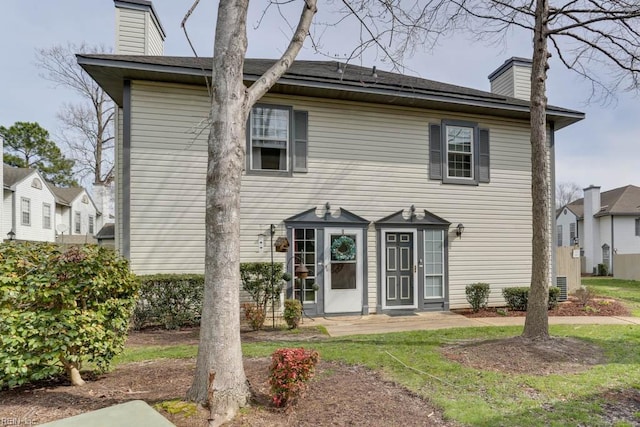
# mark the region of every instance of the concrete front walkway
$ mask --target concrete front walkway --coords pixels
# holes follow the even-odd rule
[[[465,327],[510,326],[524,326],[525,317],[519,317],[467,318],[463,316],[449,312],[418,312],[412,315],[402,316],[390,316],[385,314],[375,315],[323,317],[315,318],[311,320],[305,317],[302,326],[309,326],[320,325],[324,326],[331,337],[362,334],[373,334],[404,331],[441,329]],[[571,324],[582,325],[586,324],[601,325],[640,325],[640,317],[573,316],[564,317],[549,317],[550,325],[563,324]]]

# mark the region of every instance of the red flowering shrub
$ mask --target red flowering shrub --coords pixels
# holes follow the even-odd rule
[[[314,375],[315,366],[319,360],[319,355],[317,351],[300,348],[283,348],[277,350],[272,354],[272,358],[269,381],[271,388],[273,402],[278,407],[291,407],[303,395],[307,388],[307,383]]]

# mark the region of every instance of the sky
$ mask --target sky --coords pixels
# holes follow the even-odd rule
[[[115,36],[115,9],[112,0],[0,0],[0,15],[4,18],[0,30],[0,125],[9,126],[18,121],[38,122],[54,136],[60,132],[61,125],[56,116],[63,103],[74,103],[80,101],[75,93],[42,78],[35,60],[36,49],[71,43],[113,48]],[[548,83],[549,104],[586,112],[586,119],[556,133],[556,182],[574,182],[583,188],[592,185],[600,186],[603,191],[631,184],[640,185],[640,98],[631,93],[618,93],[616,100],[607,104],[589,103],[590,86],[575,74],[565,69],[552,57]],[[489,91],[488,75],[510,57],[531,57],[531,37],[526,34],[510,34],[503,45],[493,46],[470,40],[469,35],[461,34],[443,39],[432,49],[419,49],[405,61],[407,73],[434,80]],[[261,21],[263,11],[258,1],[249,11],[248,28],[249,43],[247,57],[274,58],[279,56],[287,45],[292,30],[278,12],[270,9]],[[194,0],[154,0],[153,4],[167,35],[165,42],[165,55],[191,57],[192,53],[179,25]],[[188,22],[189,35],[199,56],[212,56],[216,3],[212,0],[200,0],[200,4]],[[357,39],[359,30],[356,23],[347,21],[339,28],[330,28],[323,33],[322,44],[325,53],[341,59]],[[355,64],[390,70],[390,66],[372,52]],[[312,60],[327,60],[326,56],[320,55],[307,43],[297,58]],[[315,19],[320,22],[327,17],[320,14]],[[321,11],[327,2],[320,0],[319,5]]]

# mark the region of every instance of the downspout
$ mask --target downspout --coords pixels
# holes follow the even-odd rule
[[[610,264],[610,269],[609,273],[612,277],[614,274],[614,256],[615,252],[614,237],[614,217],[615,216],[611,215],[611,243]]]
[[[549,123],[549,138],[550,148],[549,152],[550,160],[550,184],[551,190],[549,196],[551,199],[549,205],[553,206],[551,214],[550,212],[551,222],[551,229],[550,231],[553,237],[551,240],[552,248],[550,249],[551,261],[551,281],[550,286],[557,286],[557,270],[556,266],[557,240],[555,206],[555,197],[552,197],[552,194],[555,195],[556,181],[555,170],[555,123],[551,120]]]

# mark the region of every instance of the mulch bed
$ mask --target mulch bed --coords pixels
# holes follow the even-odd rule
[[[630,311],[621,303],[613,299],[593,298],[587,304],[583,304],[576,298],[571,296],[567,301],[562,302],[554,309],[549,311],[549,316],[631,316]],[[497,317],[525,317],[527,312],[510,310],[505,307],[489,307],[480,310],[475,313],[470,308],[466,309],[458,309],[450,310],[455,313],[463,315],[470,318]]]

